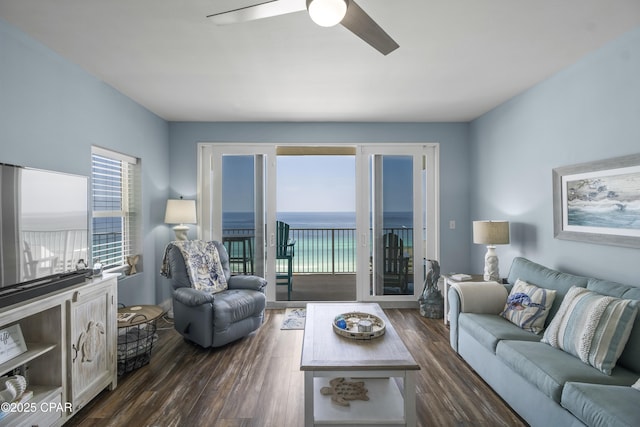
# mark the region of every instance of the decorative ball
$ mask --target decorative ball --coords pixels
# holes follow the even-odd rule
[[[340,318],[336,320],[336,326],[341,329],[347,329],[347,324],[345,320],[346,319]]]

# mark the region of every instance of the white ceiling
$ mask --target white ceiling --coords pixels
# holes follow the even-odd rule
[[[223,27],[212,25],[206,15],[265,1],[247,0],[0,0],[0,17],[168,121],[467,121],[475,118],[640,24],[640,0],[357,0],[358,4],[400,44],[400,48],[385,57],[342,27],[318,28],[304,12]]]

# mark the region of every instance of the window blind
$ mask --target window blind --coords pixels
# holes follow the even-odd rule
[[[93,207],[92,250],[92,256],[93,262],[101,262],[105,268],[112,268],[126,265],[126,257],[134,254],[139,253],[139,202],[140,197],[139,182],[139,162],[135,158],[102,149],[94,148],[92,155],[92,203]]]

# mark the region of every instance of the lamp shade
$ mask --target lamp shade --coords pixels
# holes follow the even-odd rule
[[[170,224],[193,224],[197,223],[195,200],[169,199],[167,202],[165,217],[165,223]]]
[[[473,242],[476,244],[494,245],[503,244],[509,244],[510,239],[509,236],[509,221],[473,221]]]
[[[325,27],[330,27],[339,24],[346,14],[347,8],[347,0],[307,0],[307,8],[311,18],[317,25]]]

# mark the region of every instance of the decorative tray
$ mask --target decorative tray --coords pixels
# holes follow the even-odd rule
[[[358,312],[348,312],[335,317],[332,323],[334,332],[340,335],[351,339],[362,340],[367,340],[379,337],[384,335],[386,326],[384,321],[377,316],[368,313]]]

